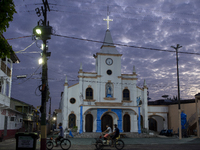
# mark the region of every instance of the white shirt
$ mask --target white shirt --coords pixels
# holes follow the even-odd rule
[[[108,134],[112,133],[112,129],[109,127],[106,129],[108,130]]]

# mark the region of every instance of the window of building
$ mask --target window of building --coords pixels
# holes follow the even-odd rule
[[[71,98],[70,101],[71,104],[74,104],[76,102],[75,98]]]
[[[10,117],[10,121],[14,121],[15,119],[15,117]]]
[[[130,94],[128,89],[124,89],[123,92],[123,100],[130,100]]]
[[[86,91],[86,99],[93,99],[93,89],[91,88],[87,88]]]
[[[107,70],[107,74],[110,75],[112,74],[112,71],[111,70]]]
[[[69,117],[69,128],[74,128],[76,125],[76,118],[75,114],[70,114]]]

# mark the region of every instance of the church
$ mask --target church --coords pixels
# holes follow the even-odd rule
[[[133,73],[129,74],[122,74],[121,69],[121,60],[123,56],[117,50],[116,46],[114,46],[110,30],[109,29],[109,21],[113,21],[107,15],[107,19],[103,19],[107,21],[107,28],[102,46],[101,47],[94,56],[95,62],[96,60],[95,72],[85,72],[84,68],[81,63],[79,71],[77,70],[78,74],[79,82],[71,86],[68,85],[68,81],[66,76],[64,86],[64,90],[60,104],[61,108],[61,120],[63,124],[63,128],[66,129],[77,127],[77,132],[81,133],[84,132],[101,132],[105,130],[108,124],[112,129],[114,124],[117,124],[120,132],[141,132],[141,127],[148,129],[148,113],[147,92],[147,88],[145,80],[142,88],[137,86],[137,79],[138,79],[134,65],[131,69]]]

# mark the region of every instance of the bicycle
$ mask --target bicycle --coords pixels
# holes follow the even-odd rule
[[[69,139],[65,138],[61,138],[60,141],[60,147],[64,150],[68,150],[71,146],[71,141]],[[51,138],[47,138],[47,140],[49,140],[46,144],[46,148],[49,150],[54,149],[52,148],[56,145],[55,140],[55,138],[54,140],[51,136]]]
[[[111,148],[112,144],[112,139],[111,138],[109,139],[103,140],[103,135],[101,134],[99,138],[95,138],[96,142],[95,144],[94,144],[97,149],[98,150],[100,150],[104,148],[102,147],[110,146]],[[125,145],[124,143],[120,138],[120,136],[118,137],[115,139],[114,138],[113,144],[116,149],[119,150],[123,149]]]

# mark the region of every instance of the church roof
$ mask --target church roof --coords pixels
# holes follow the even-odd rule
[[[119,54],[119,53],[113,43],[112,37],[110,31],[111,30],[106,30],[106,32],[103,44],[101,47],[100,53],[109,54]]]

